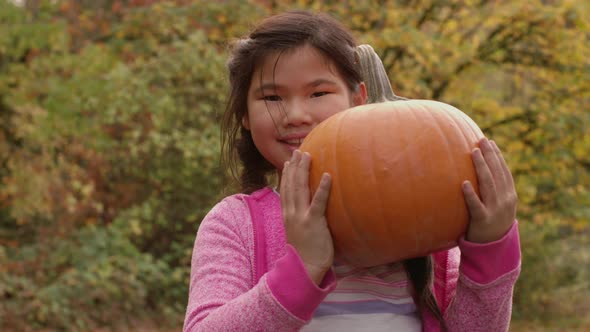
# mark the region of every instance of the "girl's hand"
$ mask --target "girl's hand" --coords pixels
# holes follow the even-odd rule
[[[333,243],[325,215],[331,182],[328,174],[324,174],[317,190],[310,202],[310,195],[308,181],[311,158],[309,154],[295,150],[290,161],[285,162],[280,181],[280,197],[287,238],[287,242],[295,248],[300,256],[312,280],[319,285],[327,271],[331,268],[334,257]]]
[[[512,175],[498,147],[493,141],[484,138],[479,141],[479,148],[473,149],[472,156],[476,171],[482,200],[478,197],[470,181],[464,181],[462,188],[470,216],[470,222],[465,240],[478,243],[487,243],[499,240],[509,231],[516,217],[517,196]]]

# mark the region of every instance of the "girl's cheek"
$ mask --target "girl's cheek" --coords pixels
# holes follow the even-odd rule
[[[325,107],[329,107],[333,109],[342,110],[349,107],[347,106],[351,103],[350,102],[348,98],[343,98],[340,96],[336,94],[332,94],[318,98],[317,99],[317,103],[322,105],[320,106]]]

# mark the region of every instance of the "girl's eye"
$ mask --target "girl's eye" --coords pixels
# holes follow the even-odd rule
[[[322,92],[316,92],[312,94],[312,97],[320,97],[328,94],[328,92],[324,91],[320,91]]]
[[[281,97],[277,95],[266,95],[268,96],[263,96],[262,99],[266,101],[270,101],[274,102],[282,100],[281,99]]]

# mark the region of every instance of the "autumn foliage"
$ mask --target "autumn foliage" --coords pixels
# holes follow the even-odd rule
[[[307,1],[303,0],[213,1],[98,0],[24,1],[19,7],[8,0],[0,0],[0,330],[23,330],[40,328],[84,331],[154,312],[177,327],[185,308],[191,250],[199,221],[223,192],[225,173],[219,166],[219,122],[227,92],[225,67],[227,42],[242,35],[261,17],[293,7],[327,11],[353,29],[359,41],[373,45],[383,60],[396,93],[409,98],[439,100],[463,110],[500,146],[514,175],[519,198],[518,215],[522,237],[523,271],[515,293],[514,318],[583,323],[583,313],[590,312],[590,271],[582,267],[590,265],[590,45],[590,7],[583,1],[469,1],[465,0],[383,1]]]

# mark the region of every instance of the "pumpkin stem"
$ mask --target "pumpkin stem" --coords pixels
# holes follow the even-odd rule
[[[383,64],[380,58],[371,46],[367,44],[356,46],[355,55],[361,67],[361,74],[367,88],[367,103],[376,103],[389,101],[406,100],[408,99],[394,94],[390,82]]]

